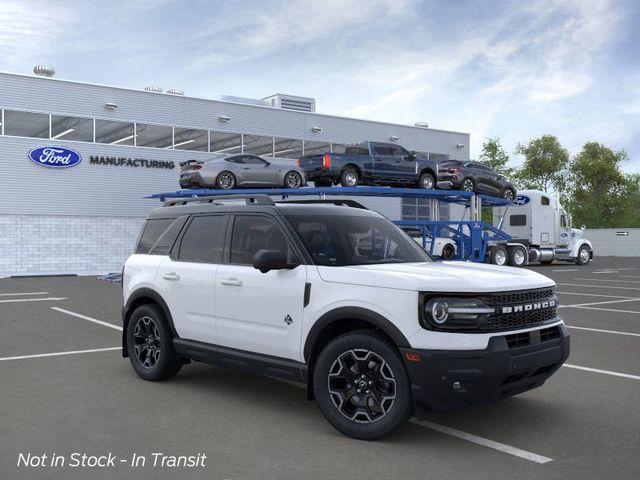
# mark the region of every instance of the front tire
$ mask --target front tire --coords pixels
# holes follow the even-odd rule
[[[301,187],[303,182],[302,177],[297,171],[291,171],[286,174],[284,184],[285,188],[296,189]]]
[[[173,347],[173,336],[165,316],[159,306],[151,304],[147,304],[136,308],[129,319],[127,327],[127,353],[133,368],[138,375],[145,380],[152,381],[165,380],[174,376],[180,369],[182,364],[177,356]]]
[[[509,187],[507,187],[503,192],[503,198],[507,200],[513,201],[515,198],[515,193],[513,189]]]
[[[233,173],[228,171],[224,171],[217,175],[216,181],[216,185],[218,189],[225,190],[230,190],[236,187],[236,179]]]
[[[413,410],[412,396],[409,378],[398,350],[386,337],[372,330],[361,330],[342,335],[330,342],[318,356],[313,376],[314,391],[318,405],[322,413],[335,429],[350,437],[363,440],[375,440],[387,434],[409,419]]]
[[[475,190],[475,184],[472,178],[465,178],[462,183],[461,186],[462,190],[468,192],[474,192]]]
[[[579,250],[576,259],[576,264],[580,266],[586,265],[590,261],[591,257],[590,250],[588,246],[586,245],[582,245]]]
[[[449,260],[455,257],[455,247],[451,244],[447,244],[443,246],[443,248],[441,258],[444,260]]]

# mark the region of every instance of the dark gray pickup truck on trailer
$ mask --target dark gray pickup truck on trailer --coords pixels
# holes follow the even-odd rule
[[[438,173],[438,163],[427,158],[408,151],[399,145],[389,143],[373,142],[366,142],[347,147],[344,154],[330,153],[306,156],[299,160],[299,166],[304,170],[307,180],[312,181],[318,187],[329,186],[335,183],[350,187],[360,185],[413,186],[419,188],[431,189],[436,188],[436,181]]]

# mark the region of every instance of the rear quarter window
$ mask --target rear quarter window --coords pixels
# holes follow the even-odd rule
[[[174,221],[176,219],[170,218],[172,219],[149,219],[143,228],[141,236],[135,253],[140,254],[148,254],[153,246],[167,229]]]

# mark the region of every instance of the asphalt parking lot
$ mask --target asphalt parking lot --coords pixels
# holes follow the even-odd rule
[[[541,388],[495,404],[456,413],[434,414],[425,422],[411,422],[379,442],[362,442],[346,438],[332,428],[300,387],[279,381],[197,363],[188,365],[172,381],[155,383],[141,381],[120,354],[120,285],[85,277],[12,278],[0,280],[0,479],[43,478],[192,478],[225,479],[384,478],[599,479],[640,478],[640,259],[600,258],[586,267],[563,264],[531,268],[556,280],[563,316],[572,336],[572,352],[567,364]],[[129,458],[134,454],[207,455],[205,468],[163,468],[119,466],[112,468],[78,468],[16,467],[20,452],[34,454],[84,452]]]

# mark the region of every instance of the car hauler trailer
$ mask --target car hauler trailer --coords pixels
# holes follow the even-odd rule
[[[328,203],[345,202],[344,198],[352,200],[352,197],[385,197],[429,199],[431,219],[422,221],[414,220],[394,221],[399,227],[418,229],[422,232],[422,246],[433,256],[436,239],[444,237],[452,240],[456,246],[453,260],[462,260],[482,263],[488,260],[489,247],[493,244],[507,244],[510,240],[510,236],[498,228],[481,221],[481,209],[510,205],[512,201],[501,198],[461,191],[381,187],[331,187],[288,189],[246,189],[228,190],[206,189],[185,189],[174,192],[157,193],[147,197],[175,202],[182,198],[186,200],[198,197],[203,201],[215,201],[216,197],[234,195],[243,196],[260,194],[280,197],[284,200],[293,201],[300,196],[313,196]],[[461,220],[440,220],[439,207],[441,202],[461,205],[465,208]],[[327,197],[340,197],[344,200],[327,200]]]
[[[489,246],[488,255],[492,263],[501,264],[506,263],[514,251],[526,252],[526,261],[533,263],[551,264],[554,260],[573,262],[579,265],[588,264],[593,258],[593,248],[591,242],[583,238],[585,226],[578,229],[572,227],[572,219],[562,206],[557,198],[539,190],[525,190],[519,192],[513,204],[509,207],[493,206],[493,223],[495,227],[509,235],[511,239],[508,243],[496,242]]]

